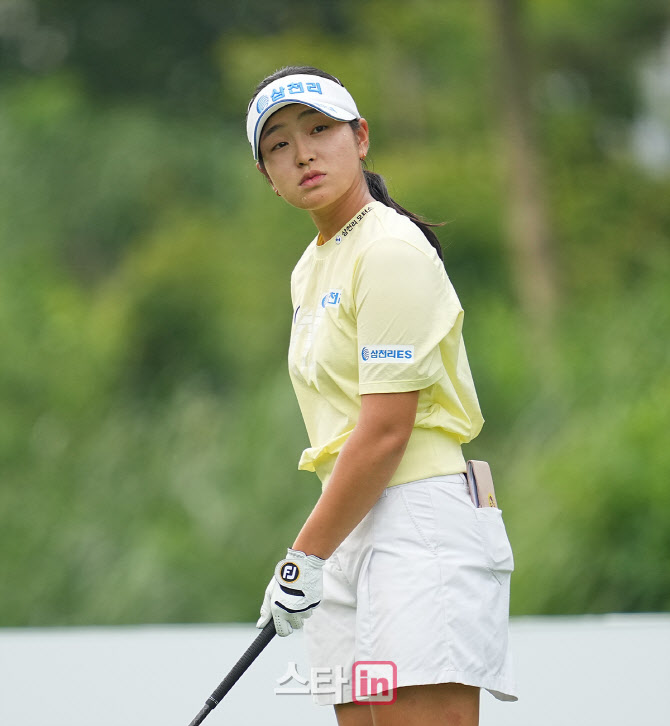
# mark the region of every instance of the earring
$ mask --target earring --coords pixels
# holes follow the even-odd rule
[[[274,190],[275,194],[279,197],[281,197],[281,195],[278,190],[279,189],[274,188]]]

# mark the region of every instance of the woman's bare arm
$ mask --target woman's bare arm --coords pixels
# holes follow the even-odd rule
[[[361,412],[357,423],[338,456],[337,462],[327,485],[292,546],[294,549],[326,559],[366,515],[380,496],[401,461],[414,425],[419,395],[418,391],[398,393],[367,394],[361,396]]]

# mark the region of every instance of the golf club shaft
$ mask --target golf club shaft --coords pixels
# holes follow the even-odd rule
[[[276,633],[274,622],[272,618],[219,685],[210,696],[201,710],[188,726],[198,726],[218,704],[273,638]]]

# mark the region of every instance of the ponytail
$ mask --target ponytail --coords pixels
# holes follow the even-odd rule
[[[382,176],[376,173],[365,169],[364,174],[370,194],[378,201],[407,217],[419,227],[429,242],[435,249],[439,257],[443,262],[443,255],[440,243],[436,235],[431,228],[443,225],[445,223],[431,223],[424,220],[417,215],[409,211],[396,202],[390,195],[385,182]]]

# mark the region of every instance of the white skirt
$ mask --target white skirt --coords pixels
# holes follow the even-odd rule
[[[515,564],[500,509],[473,507],[464,474],[433,477],[387,488],[371,510],[324,565],[324,589],[322,602],[303,626],[312,673],[321,673],[322,688],[312,689],[315,701],[322,705],[364,700],[370,680],[396,687],[454,682],[484,688],[501,700],[517,700],[508,637],[510,576]],[[334,687],[329,687],[328,672],[332,675]]]

